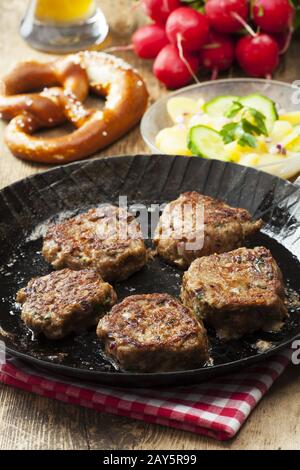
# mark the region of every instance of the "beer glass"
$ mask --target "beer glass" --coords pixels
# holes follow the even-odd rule
[[[101,44],[107,36],[109,27],[103,13],[97,6],[95,0],[31,0],[21,24],[20,32],[23,38],[34,48],[47,52],[62,53],[66,53],[91,47],[92,45]]]

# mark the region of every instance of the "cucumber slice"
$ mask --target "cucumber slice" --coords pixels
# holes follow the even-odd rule
[[[263,114],[266,118],[266,126],[269,133],[272,129],[275,121],[278,119],[278,115],[275,103],[270,99],[263,95],[257,94],[251,94],[240,99],[240,103],[246,107],[250,107],[255,109]]]
[[[226,95],[228,96],[220,96],[209,101],[203,106],[203,110],[208,114],[213,117],[218,117],[225,116],[230,108],[231,108],[234,102],[235,101],[239,101],[241,97],[230,95]]]
[[[225,161],[229,161],[228,157],[225,153],[224,143],[222,138],[220,134],[213,129],[206,126],[198,125],[190,129],[188,139],[188,146],[193,154],[204,158],[211,159],[215,159]]]

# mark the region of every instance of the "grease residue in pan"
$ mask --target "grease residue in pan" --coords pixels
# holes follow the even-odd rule
[[[136,386],[184,384],[200,381],[262,359],[285,346],[300,334],[299,276],[300,278],[300,190],[288,183],[266,174],[232,164],[194,158],[155,156],[138,156],[101,159],[68,165],[17,183],[0,191],[0,315],[0,334],[12,354],[20,355],[26,360],[63,374],[114,385],[132,385]],[[103,202],[117,203],[119,195],[127,194],[129,203],[142,202],[149,207],[155,202],[165,202],[176,198],[180,193],[189,190],[196,190],[204,194],[219,198],[234,206],[247,208],[255,218],[263,217],[266,223],[265,229],[252,240],[249,246],[264,245],[270,249],[282,270],[289,296],[293,303],[289,306],[290,317],[280,332],[272,334],[260,332],[230,343],[220,343],[210,331],[212,362],[199,370],[164,374],[132,374],[118,370],[103,354],[94,331],[55,342],[41,337],[35,338],[20,320],[20,311],[15,302],[15,293],[33,277],[49,273],[51,268],[41,257],[42,236],[46,223],[60,217],[64,218]],[[165,292],[178,297],[182,273],[156,257],[149,265],[126,281],[115,286],[120,300],[129,295],[141,293]]]
[[[20,308],[15,302],[15,294],[17,290],[25,285],[32,277],[44,275],[50,272],[51,268],[43,259],[41,255],[42,238],[33,236],[29,236],[26,242],[16,249],[9,261],[1,269],[2,281],[0,287],[0,296],[2,305],[9,314],[1,326],[9,336],[9,343],[25,354],[50,362],[87,370],[118,371],[117,367],[107,359],[103,353],[94,331],[90,331],[78,336],[72,336],[60,341],[50,341],[42,336],[36,337],[26,327],[20,319]],[[253,356],[261,352],[260,342],[268,343],[270,349],[279,344],[291,334],[296,328],[300,328],[300,300],[297,304],[298,295],[295,290],[295,279],[287,277],[288,273],[284,273],[287,288],[290,317],[281,331],[273,334],[260,332],[248,336],[241,340],[222,344],[210,330],[211,352],[212,361],[206,367],[235,361],[246,357]],[[129,295],[144,293],[165,292],[178,297],[180,291],[182,272],[156,257],[141,271],[126,281],[115,285],[120,300]],[[248,246],[264,245],[270,249],[284,272],[286,264],[290,267],[297,262],[290,254],[275,241],[262,233],[255,237]]]

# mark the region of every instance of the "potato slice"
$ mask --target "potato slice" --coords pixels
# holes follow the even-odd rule
[[[297,138],[287,145],[287,150],[292,152],[299,153],[300,153],[300,137]]]
[[[261,166],[273,164],[279,164],[283,162],[286,158],[287,157],[277,154],[279,155],[267,154],[262,154],[264,155],[259,155],[258,162],[257,166]]]
[[[277,143],[281,143],[282,139],[293,132],[293,127],[289,122],[285,121],[276,121],[274,124],[270,137],[275,144]]]
[[[192,154],[187,146],[188,132],[186,128],[182,125],[178,125],[173,127],[162,129],[158,134],[156,138],[156,145],[159,150],[163,153],[172,155],[176,155],[191,156]]]
[[[279,116],[280,121],[286,121],[290,123],[293,126],[300,124],[300,112],[296,111],[294,112],[292,112],[284,114]]]
[[[238,163],[242,165],[247,166],[253,167],[257,166],[259,159],[259,155],[254,153],[248,153],[250,154],[246,154],[241,157]]]
[[[174,123],[178,123],[183,122],[188,119],[193,115],[201,111],[200,105],[194,100],[190,98],[184,97],[175,97],[170,99],[167,103],[167,110],[169,115]]]
[[[225,145],[224,146],[225,153],[228,158],[228,160],[235,162],[240,162],[241,156],[242,158],[243,151],[242,147],[235,141]]]

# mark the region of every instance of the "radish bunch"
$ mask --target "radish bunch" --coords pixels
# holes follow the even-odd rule
[[[287,50],[291,36],[295,8],[289,0],[140,0],[146,13],[154,23],[142,27],[135,32],[132,38],[132,46],[135,52],[139,57],[147,59],[154,59],[153,71],[156,77],[169,88],[173,89],[183,87],[196,78],[196,74],[202,69],[210,71],[213,79],[217,77],[218,72],[230,68],[235,59],[247,74],[254,77],[270,77],[279,64],[280,53]]]

